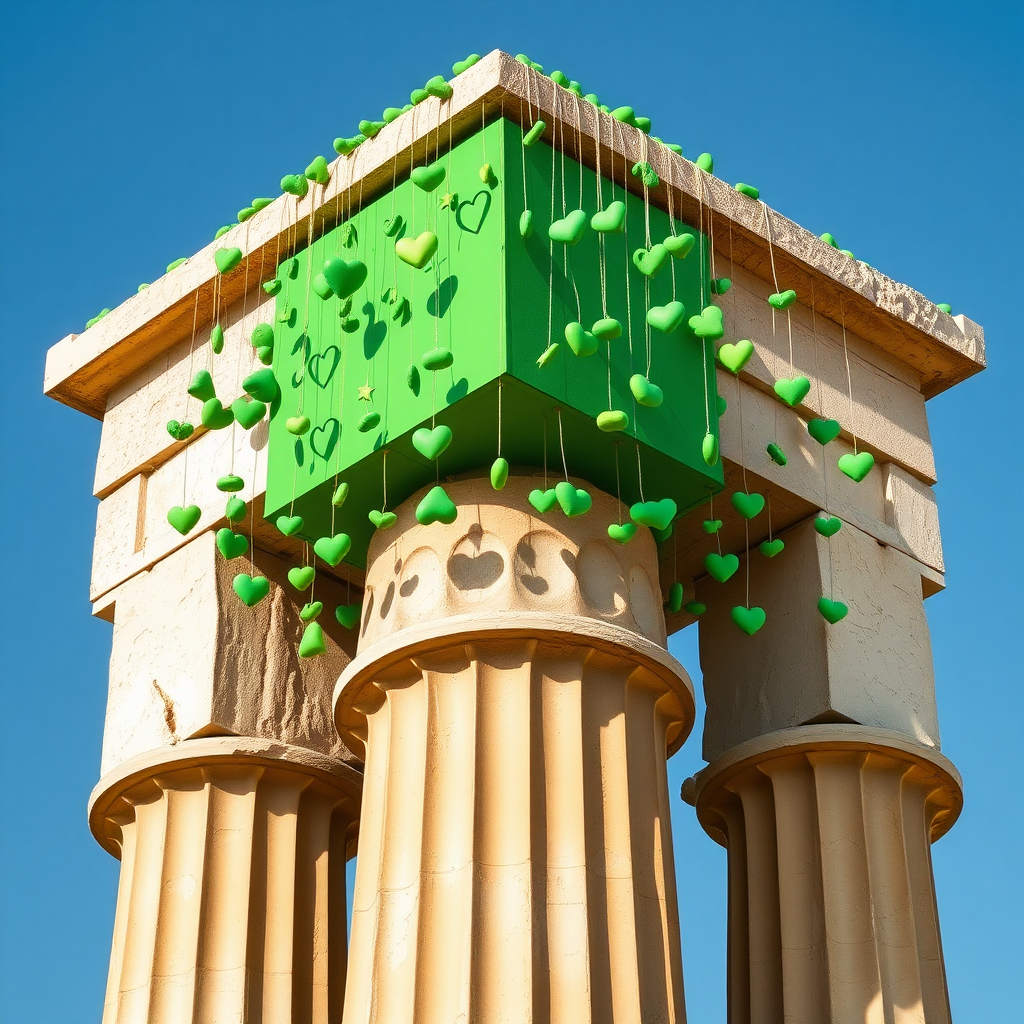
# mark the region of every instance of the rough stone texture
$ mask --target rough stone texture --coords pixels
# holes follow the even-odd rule
[[[258,569],[272,580],[271,594],[252,610],[244,606],[231,589],[235,573],[255,571],[246,556],[226,562],[215,549],[213,533],[203,533],[148,571],[137,575],[119,591],[114,613],[114,631],[101,771],[105,775],[121,763],[148,750],[175,744],[193,737],[231,734],[270,738],[345,758],[351,757],[334,730],[331,707],[332,686],[353,652],[355,637],[334,622],[333,606],[346,600],[343,589],[322,579],[315,584],[315,597],[326,604],[320,620],[328,636],[328,654],[311,660],[298,659],[297,644],[303,627],[297,613],[311,593],[300,594],[285,583],[286,565],[260,551]]]
[[[750,562],[750,605],[765,608],[767,624],[751,638],[742,634],[730,618],[731,607],[746,604],[745,564],[725,585],[707,577],[697,584],[697,595],[709,608],[700,620],[700,647],[707,707],[702,754],[709,762],[735,745],[763,733],[816,721],[848,721],[900,733],[928,747],[939,747],[930,640],[917,565],[913,560],[847,524],[830,541],[819,536],[809,521],[783,534],[786,550],[771,560],[753,550]],[[849,605],[849,615],[835,626],[824,622],[815,605],[823,593]]]

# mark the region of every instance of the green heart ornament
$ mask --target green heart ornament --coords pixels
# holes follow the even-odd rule
[[[569,346],[576,356],[585,357],[595,354],[598,347],[598,340],[592,333],[587,331],[577,322],[571,322],[565,326],[564,335]]]
[[[449,349],[442,347],[437,347],[426,352],[421,356],[421,361],[425,369],[434,372],[446,369],[452,365],[454,360],[453,354]]]
[[[365,281],[367,276],[367,266],[360,260],[346,261],[340,257],[333,257],[325,262],[322,273],[334,293],[340,299],[344,299],[354,294]]]
[[[833,419],[814,418],[806,423],[807,430],[811,437],[823,446],[836,438],[841,433],[841,426],[839,422]]]
[[[564,217],[551,223],[548,230],[548,235],[550,240],[568,245],[575,245],[581,240],[587,225],[587,217],[583,209],[577,209],[570,212]]]
[[[705,463],[710,467],[717,464],[719,455],[719,446],[717,436],[710,432],[706,432],[702,442],[702,456]]]
[[[312,566],[297,566],[288,570],[287,576],[290,584],[296,589],[300,591],[306,590],[313,582],[315,575],[315,568]]]
[[[717,358],[724,367],[734,374],[738,374],[754,354],[754,347],[751,341],[744,339],[733,343],[727,343],[720,346],[717,352]]]
[[[622,232],[626,214],[626,206],[622,201],[616,200],[609,204],[607,208],[594,214],[590,221],[591,228],[595,231],[601,233],[613,233]]]
[[[320,298],[325,301],[329,299],[333,296],[333,292],[324,274],[320,272],[313,277],[311,284],[312,291]]]
[[[531,210],[525,209],[520,216],[519,225],[519,233],[523,239],[527,239],[532,236],[533,228],[533,216]]]
[[[188,394],[196,398],[204,403],[216,395],[215,389],[212,377],[208,370],[202,369],[197,372],[187,389]]]
[[[584,514],[589,511],[592,505],[591,495],[584,489],[577,488],[568,481],[561,481],[554,487],[556,499],[564,514],[571,518]]]
[[[745,519],[752,520],[763,510],[765,503],[765,497],[758,493],[734,492],[731,497],[731,502],[735,510]]]
[[[698,314],[689,318],[688,322],[690,327],[698,338],[710,340],[719,340],[724,334],[724,326],[722,310],[719,306],[709,305]]]
[[[596,423],[599,429],[605,432],[614,432],[621,431],[627,428],[629,424],[629,417],[624,411],[618,410],[607,410],[600,413],[596,418]]]
[[[555,342],[547,347],[537,359],[536,363],[539,368],[544,368],[554,359],[559,349],[559,343]]]
[[[280,515],[276,521],[276,527],[284,536],[291,537],[300,532],[304,526],[304,519],[300,516],[290,516]]]
[[[269,580],[265,577],[259,576],[254,577],[244,573],[240,573],[233,578],[233,588],[237,595],[247,607],[254,607],[269,594],[270,586]]]
[[[282,177],[280,184],[282,192],[293,195],[301,199],[308,193],[309,183],[304,175],[289,174]]]
[[[759,199],[759,189],[754,186],[742,182],[738,182],[734,186],[735,191],[748,197],[755,200]]]
[[[797,299],[797,292],[791,288],[782,292],[777,292],[769,295],[767,302],[774,308],[780,310],[785,310],[795,303]]]
[[[271,403],[275,401],[280,393],[279,385],[272,369],[263,369],[254,372],[244,379],[242,383],[243,390],[255,400],[265,403]]]
[[[684,259],[693,248],[696,242],[695,235],[688,233],[684,233],[677,235],[672,235],[664,239],[663,244],[666,249],[674,258]]]
[[[766,447],[766,451],[769,456],[777,465],[782,466],[787,465],[788,460],[786,455],[779,445],[775,443],[769,443]]]
[[[310,428],[311,422],[309,417],[304,415],[286,418],[285,427],[288,432],[296,436],[301,436],[307,433]]]
[[[442,100],[447,100],[453,95],[453,88],[442,75],[435,75],[423,85],[428,94]]]
[[[368,139],[374,138],[385,126],[384,121],[379,121],[367,119],[361,119],[358,124],[359,134]]]
[[[824,619],[831,624],[835,624],[845,618],[849,610],[847,605],[842,602],[829,599],[824,596],[818,599],[817,606],[818,610]]]
[[[349,483],[344,481],[339,483],[332,496],[331,503],[336,507],[341,507],[344,503],[348,496],[350,488]]]
[[[262,401],[256,400],[249,401],[241,397],[231,403],[230,409],[238,423],[245,429],[250,429],[262,420],[267,410],[267,406]]]
[[[685,315],[685,308],[682,302],[674,300],[663,306],[654,306],[648,310],[646,318],[649,325],[665,333],[671,333],[679,327]]]
[[[337,606],[335,610],[335,618],[342,627],[347,629],[351,629],[358,623],[361,616],[362,606],[361,602],[352,604]]]
[[[780,379],[775,382],[774,387],[775,394],[791,407],[795,407],[803,401],[809,393],[811,386],[809,379],[804,376],[797,376],[791,379]]]
[[[167,513],[167,520],[172,527],[183,536],[187,535],[197,524],[201,516],[201,509],[196,504],[185,506],[174,506]]]
[[[677,503],[672,499],[666,498],[658,501],[647,501],[634,503],[630,509],[630,516],[633,521],[641,525],[658,530],[665,530],[677,515]]]
[[[171,437],[177,441],[183,441],[190,437],[194,432],[194,428],[192,424],[186,421],[180,422],[176,420],[171,420],[166,424],[166,428]]]
[[[553,509],[557,503],[557,496],[555,488],[551,488],[546,490],[536,489],[532,490],[528,496],[529,503],[541,514],[545,514]]]
[[[381,530],[385,530],[395,525],[397,521],[397,515],[392,512],[384,512],[376,510],[371,510],[368,514],[368,518],[375,528]]]
[[[244,519],[247,511],[247,507],[245,501],[235,496],[231,496],[228,500],[225,507],[225,517],[230,523],[238,522]]]
[[[492,488],[496,491],[501,491],[505,486],[507,482],[509,473],[509,464],[504,458],[498,457],[492,464],[490,471],[490,480]]]
[[[418,523],[425,526],[440,522],[446,525],[454,522],[458,515],[457,507],[447,494],[443,487],[438,484],[430,489],[417,506],[415,513],[415,517]]]
[[[750,608],[737,606],[731,609],[731,617],[736,626],[748,636],[752,636],[762,628],[766,620],[766,615],[763,609],[757,606]]]
[[[351,539],[346,533],[339,533],[333,536],[319,538],[314,545],[314,553],[332,567],[336,566],[344,559],[351,547]]]
[[[325,185],[329,182],[330,176],[330,172],[328,162],[322,155],[318,155],[306,168],[304,174],[307,179],[321,185]]]
[[[702,521],[702,528],[706,534],[712,535],[716,533],[720,530],[723,523],[722,519],[710,519]]]
[[[632,253],[632,262],[640,272],[646,276],[652,277],[660,271],[669,258],[669,253],[663,243],[656,243],[649,249],[639,248]]]
[[[227,561],[244,555],[248,549],[248,540],[244,535],[234,533],[230,528],[224,527],[217,531],[215,539],[217,548]]]
[[[410,175],[410,180],[420,189],[428,193],[435,191],[444,180],[446,175],[445,165],[439,161],[432,164],[417,167],[413,169]]]
[[[224,408],[220,400],[215,397],[209,399],[204,403],[200,418],[203,425],[211,430],[223,429],[231,424],[234,420],[234,414],[230,408]]]
[[[680,612],[683,606],[684,593],[684,589],[681,582],[676,581],[670,585],[667,601],[664,603],[667,610],[674,614]]]
[[[839,470],[854,481],[859,483],[863,480],[874,466],[874,456],[868,452],[848,453],[841,456],[838,461]]]
[[[697,167],[708,173],[713,173],[714,163],[712,155],[707,152],[700,154],[695,162]]]
[[[234,493],[244,489],[244,481],[241,476],[232,473],[220,477],[216,482],[217,489],[225,493]]]
[[[281,291],[283,284],[279,279],[275,278],[264,283],[262,287],[266,294],[270,296],[275,296]]]
[[[433,429],[422,427],[413,432],[411,440],[414,448],[422,455],[429,460],[436,460],[450,445],[453,437],[451,429],[447,425],[442,424],[434,427]]]
[[[710,576],[722,584],[732,577],[739,568],[739,558],[735,554],[729,553],[722,555],[712,552],[705,556],[704,565]]]
[[[543,135],[546,128],[546,122],[538,119],[524,135],[522,141],[523,146],[528,148],[534,145]]]
[[[630,391],[639,405],[651,408],[656,408],[662,405],[664,398],[662,389],[648,380],[643,374],[635,373],[629,380]]]
[[[319,601],[306,603],[300,611],[299,616],[303,622],[309,622],[316,619],[323,610],[323,603]]]
[[[622,325],[620,321],[612,317],[605,317],[598,320],[592,325],[591,332],[597,339],[608,341],[614,340],[621,336],[622,332]]]
[[[624,524],[612,524],[608,526],[607,531],[609,538],[615,542],[624,545],[630,542],[634,537],[638,530],[638,526],[633,523],[628,523]]]
[[[821,535],[825,537],[831,537],[840,531],[842,525],[842,521],[836,517],[817,516],[814,521],[814,529]]]
[[[357,424],[357,429],[361,432],[366,433],[378,426],[381,421],[381,415],[377,412],[368,412],[361,417]]]
[[[475,64],[481,59],[480,55],[473,53],[463,60],[455,62],[452,67],[453,74],[457,76]]]
[[[215,355],[221,354],[224,346],[224,333],[220,323],[216,324],[211,333],[210,342],[211,347]]]
[[[417,269],[422,269],[429,261],[437,250],[438,242],[437,235],[431,231],[424,231],[415,239],[409,237],[401,238],[396,242],[395,249],[398,258]]]
[[[696,617],[698,617],[707,611],[707,605],[698,601],[692,601],[685,604],[685,610]]]
[[[718,295],[722,295],[726,294],[732,285],[731,279],[722,277],[724,278],[716,278],[711,280],[711,289],[714,294]]]
[[[226,274],[239,265],[243,257],[241,249],[234,247],[228,248],[221,248],[215,251],[215,262],[219,272],[222,274]]]
[[[765,540],[759,545],[759,549],[762,554],[768,558],[772,558],[783,551],[785,546],[783,541],[778,538],[770,540]]]
[[[312,658],[325,654],[327,649],[322,627],[314,621],[305,626],[298,650],[299,656],[303,658]]]

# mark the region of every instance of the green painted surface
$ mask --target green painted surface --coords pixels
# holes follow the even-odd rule
[[[631,263],[632,250],[670,234],[668,214],[651,206],[646,220],[643,200],[602,182],[602,202],[627,201],[626,233],[600,236],[589,228],[574,248],[547,242],[547,225],[566,210],[597,212],[596,175],[587,169],[580,166],[540,143],[524,151],[519,127],[500,119],[439,158],[447,172],[435,192],[425,193],[408,180],[409,167],[396,169],[397,186],[296,255],[299,270],[278,293],[274,370],[282,386],[282,400],[271,422],[266,510],[270,520],[284,513],[302,514],[308,540],[343,530],[354,540],[347,561],[362,566],[373,529],[366,512],[383,507],[385,448],[388,509],[436,479],[476,470],[485,476],[498,451],[498,394],[501,381],[502,454],[513,467],[543,467],[545,447],[551,484],[562,477],[557,407],[560,411],[568,472],[615,494],[617,448],[623,505],[639,499],[636,441],[640,443],[645,498],[673,497],[683,512],[722,486],[721,467],[707,468],[699,453],[708,422],[716,433],[713,352],[684,325],[668,336],[646,326],[646,309],[678,298],[689,316],[700,309],[709,283],[701,245],[648,280]],[[335,255],[367,263],[368,278],[353,298],[347,319],[359,322],[354,332],[345,332],[338,298],[323,300],[310,289],[313,276]],[[579,319],[587,329],[606,312],[623,322],[623,335],[584,359],[574,355],[564,340],[565,323]],[[433,229],[439,237],[438,253],[424,270],[415,270],[396,258],[395,239]],[[413,449],[411,431],[434,422],[450,425],[455,438],[436,466]],[[664,390],[664,404],[654,409],[635,405],[628,384],[631,374],[648,372],[649,379]],[[609,407],[626,411],[631,421],[628,431],[608,435],[597,429],[594,418]],[[435,374],[423,368],[422,354],[438,345],[452,350],[454,365]],[[533,213],[534,234],[525,242],[518,232],[524,201],[524,157],[528,203]],[[311,432],[298,439],[285,430],[285,419],[298,414],[311,418]],[[350,483],[350,496],[340,510],[329,501],[339,479]],[[380,426],[363,434],[356,426],[366,412],[380,413]],[[561,343],[554,360],[542,369],[535,362],[552,340]],[[405,220],[401,233],[388,237],[384,226],[397,214]],[[412,364],[419,367],[418,395],[406,383]],[[489,161],[496,179],[485,185],[479,171]],[[440,206],[448,192],[459,195],[453,211]],[[359,401],[359,387],[373,387],[371,402]],[[603,237],[605,272],[602,286],[600,245]],[[697,231],[678,222],[676,233]],[[409,313],[397,315],[406,299]]]

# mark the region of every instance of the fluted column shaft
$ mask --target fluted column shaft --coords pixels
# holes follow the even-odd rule
[[[92,806],[91,821],[103,845],[120,852],[122,862],[103,1024],[290,1024],[325,1024],[341,1020],[346,951],[345,866],[358,815],[358,775],[329,757],[300,751],[298,762],[282,758],[288,746],[248,742],[253,751],[238,750],[245,742],[206,739],[148,755],[148,765],[131,765],[119,780],[105,779]]]
[[[942,755],[893,734],[851,724],[788,729],[750,742],[712,764],[697,777],[697,813],[706,830],[729,850],[729,1024],[941,1024],[950,1020],[929,845],[951,826],[961,806],[959,777]]]

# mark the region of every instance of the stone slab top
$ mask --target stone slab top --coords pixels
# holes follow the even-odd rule
[[[446,100],[431,96],[384,127],[379,133],[330,165],[331,177],[326,185],[313,184],[304,198],[284,195],[204,248],[79,335],[68,335],[48,350],[43,391],[51,397],[100,419],[115,387],[193,331],[194,323],[208,323],[218,287],[222,309],[273,276],[277,263],[337,223],[359,203],[367,203],[391,188],[399,167],[403,176],[439,145],[457,142],[477,131],[484,120],[499,115],[529,126],[539,118],[546,121],[545,138],[554,146],[553,126],[559,125],[559,149],[591,167],[613,168],[617,181],[640,193],[644,185],[626,170],[638,161],[651,163],[661,182],[649,191],[649,201],[711,234],[714,258],[742,266],[760,278],[796,290],[803,304],[813,299],[816,314],[839,323],[915,371],[927,399],[985,368],[983,328],[961,315],[951,316],[917,291],[848,256],[764,204],[736,191],[734,187],[505,53],[494,50],[452,81],[453,94]],[[238,246],[246,258],[228,274],[220,276],[213,260],[216,249]]]

